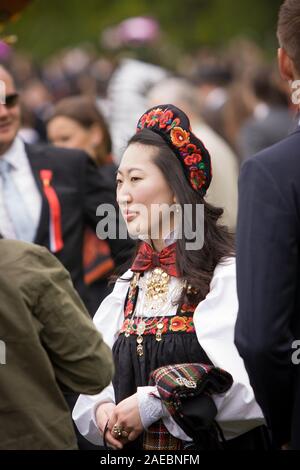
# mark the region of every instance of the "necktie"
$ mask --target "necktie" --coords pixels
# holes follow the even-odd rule
[[[13,180],[11,171],[13,167],[9,162],[0,159],[0,175],[2,179],[2,190],[5,207],[8,215],[12,223],[17,239],[29,242],[33,242],[35,235],[35,228],[32,219],[19,191]]]
[[[144,242],[141,245],[138,251],[137,255],[131,268],[132,271],[141,272],[153,269],[153,268],[158,267],[162,268],[166,272],[170,275],[175,277],[179,277],[179,274],[176,268],[176,242],[166,247],[159,253],[153,250],[153,249],[148,243]]]

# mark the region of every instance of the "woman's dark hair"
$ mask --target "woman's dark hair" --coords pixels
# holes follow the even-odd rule
[[[186,289],[184,289],[181,296],[178,300],[180,304],[188,301],[188,302],[197,304],[206,297],[213,274],[214,270],[219,262],[230,256],[234,256],[234,240],[233,236],[226,227],[218,224],[219,219],[223,213],[223,209],[215,207],[207,203],[203,197],[192,188],[187,180],[180,162],[171,149],[159,135],[150,130],[144,129],[133,136],[129,141],[128,146],[136,144],[152,147],[157,150],[153,161],[161,171],[170,187],[173,191],[178,204],[182,207],[186,204],[190,204],[195,209],[197,204],[204,204],[204,243],[202,248],[198,250],[186,250],[186,243],[192,241],[186,239],[183,229],[182,238],[177,240],[176,246],[177,254],[177,267],[182,276],[195,291],[188,294]]]
[[[100,165],[106,162],[107,156],[112,152],[112,143],[107,123],[98,108],[94,98],[87,96],[70,96],[59,101],[55,106],[48,121],[48,122],[57,117],[65,117],[74,120],[85,129],[89,129],[96,123],[101,129],[103,133],[103,140],[96,150],[97,152],[97,158],[96,163]]]

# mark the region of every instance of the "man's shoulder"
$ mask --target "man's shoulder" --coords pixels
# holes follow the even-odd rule
[[[0,254],[1,261],[9,260],[10,261],[16,261],[21,258],[28,255],[39,258],[40,257],[44,257],[51,256],[47,248],[31,243],[18,240],[7,239],[1,238],[0,241]]]
[[[32,268],[34,264],[41,264],[45,263],[49,266],[49,262],[53,257],[46,248],[30,243],[24,242],[17,240],[4,239],[0,239],[0,265],[2,271],[7,272],[7,269],[13,268],[15,270],[19,270],[22,266],[28,268]]]
[[[69,184],[73,181],[75,185],[81,184],[86,175],[88,175],[90,180],[93,173],[97,174],[97,168],[90,157],[83,151],[75,149],[65,149],[46,144],[38,145],[26,145],[25,150],[30,164],[34,172],[39,172],[43,169],[51,170],[56,177],[56,184]]]

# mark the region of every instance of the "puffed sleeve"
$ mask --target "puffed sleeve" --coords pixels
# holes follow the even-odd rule
[[[129,285],[129,281],[123,281],[131,278],[132,273],[129,269],[116,283],[112,293],[104,299],[96,313],[94,318],[94,322],[97,328],[102,334],[104,340],[109,347],[112,348],[122,324],[124,317],[124,303]],[[102,438],[96,424],[94,412],[96,407],[101,403],[108,402],[115,402],[115,397],[112,382],[102,392],[96,395],[80,395],[73,410],[72,417],[80,433],[91,442],[96,445],[103,445]]]
[[[222,263],[218,265],[211,282],[210,291],[206,297],[197,307],[194,313],[194,322],[198,340],[204,350],[215,366],[222,368],[230,373],[233,377],[234,382],[232,387],[226,394],[213,396],[218,410],[217,420],[223,430],[226,439],[230,439],[250,430],[259,425],[264,423],[262,412],[255,399],[243,361],[238,352],[234,343],[234,330],[237,317],[238,305],[236,286],[236,271],[235,258],[229,258]]]

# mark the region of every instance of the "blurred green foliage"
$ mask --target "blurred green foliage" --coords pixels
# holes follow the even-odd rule
[[[59,49],[65,47],[77,45],[84,42],[91,42],[99,47],[99,37],[103,28],[113,25],[130,16],[141,15],[150,15],[156,17],[159,21],[168,41],[180,50],[190,52],[204,45],[225,45],[233,36],[245,36],[253,39],[267,50],[274,52],[276,45],[276,25],[278,10],[282,0],[33,0],[31,5],[25,9],[18,21],[7,26],[6,33],[16,33],[18,37],[17,49],[28,52],[35,58],[39,60],[44,59]]]

